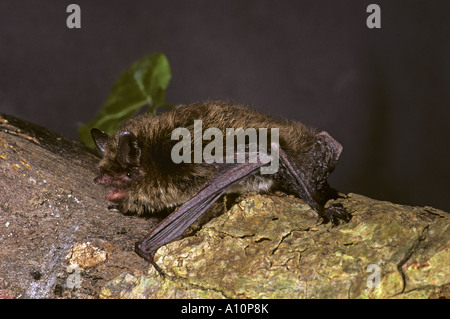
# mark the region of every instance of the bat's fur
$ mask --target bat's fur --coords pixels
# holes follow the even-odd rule
[[[291,159],[296,169],[301,169],[306,177],[306,183],[315,201],[321,205],[327,200],[331,191],[326,181],[327,177],[334,169],[341,151],[341,146],[328,135],[318,134],[317,131],[298,122],[275,119],[246,107],[220,102],[209,102],[184,106],[156,116],[150,115],[140,115],[128,121],[107,139],[104,146],[103,157],[99,165],[102,174],[96,179],[97,183],[115,187],[116,197],[107,195],[108,199],[115,201],[123,212],[130,211],[141,213],[157,211],[181,205],[194,196],[199,189],[214,175],[215,168],[207,164],[173,163],[171,156],[171,149],[179,141],[171,140],[172,131],[178,127],[188,128],[193,138],[194,120],[202,120],[203,131],[211,127],[219,128],[225,137],[226,128],[268,128],[279,128],[279,145]],[[141,151],[140,164],[123,167],[116,158],[120,133],[130,130],[136,137]],[[229,192],[270,191],[274,186],[290,192],[290,185],[278,185],[276,176],[256,174],[229,190]],[[205,140],[203,146],[209,143]],[[270,135],[267,140],[270,144]]]

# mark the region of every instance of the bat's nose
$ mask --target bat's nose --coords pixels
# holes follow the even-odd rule
[[[94,179],[94,183],[98,185],[107,185],[111,183],[111,177],[109,175],[105,174],[101,175],[100,175]]]

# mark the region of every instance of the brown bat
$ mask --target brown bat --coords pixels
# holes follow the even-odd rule
[[[106,199],[116,204],[121,212],[154,212],[169,208],[178,208],[164,219],[148,234],[136,244],[136,252],[162,272],[154,260],[154,255],[158,248],[176,239],[211,206],[223,193],[268,192],[277,188],[297,195],[316,211],[323,221],[338,225],[340,220],[348,221],[351,217],[341,205],[323,207],[329,198],[338,198],[337,192],[328,185],[327,178],[334,169],[343,147],[326,132],[318,132],[298,122],[276,119],[245,107],[219,102],[183,106],[158,116],[140,115],[128,121],[110,136],[95,128],[90,131],[96,145],[103,157],[99,164],[101,174],[95,180],[96,184],[112,186],[112,190],[106,195]],[[271,142],[266,149],[251,148],[250,136],[239,150],[239,139],[235,135],[228,146],[238,144],[237,149],[231,157],[226,157],[225,149],[216,148],[214,156],[215,162],[198,157],[209,146],[194,141],[198,136],[194,122],[199,120],[205,133],[211,128],[224,132],[223,136],[217,135],[214,142],[225,145],[229,136],[227,129],[267,129],[258,131],[269,134],[265,141],[278,137],[280,141]],[[180,153],[180,136],[173,133],[180,128],[195,138],[182,148],[189,154],[183,154],[184,161],[174,160],[174,156]],[[279,166],[272,174],[263,174],[262,170],[277,159]],[[243,153],[245,158],[244,162],[236,160]],[[193,155],[194,161],[185,160]],[[260,136],[259,143],[265,140]],[[251,162],[251,155],[255,156]]]

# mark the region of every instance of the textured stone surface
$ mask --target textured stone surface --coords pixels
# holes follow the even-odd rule
[[[301,200],[283,195],[256,195],[244,198],[225,214],[211,221],[195,235],[162,247],[156,254],[156,261],[169,276],[162,279],[152,267],[145,276],[134,276],[123,274],[107,284],[102,291],[102,297],[137,298],[363,298],[423,298],[448,296],[448,286],[450,282],[450,243],[449,214],[435,209],[412,207],[377,201],[360,195],[349,194],[347,198],[339,200],[354,216],[350,223],[331,228],[327,225],[316,225],[316,214]],[[376,265],[380,271],[379,288],[369,288],[367,282],[373,272],[368,270],[369,265]]]
[[[84,242],[76,245],[69,251],[65,258],[69,265],[74,267],[79,266],[83,268],[90,268],[95,266],[103,262],[107,259],[107,255],[105,251],[100,249],[89,242]]]
[[[0,114],[0,298],[97,298],[104,283],[114,278],[125,270],[136,274],[145,269],[146,263],[134,253],[134,242],[152,227],[152,223],[148,219],[122,215],[108,210],[104,197],[106,191],[92,182],[96,174],[96,164],[99,159],[80,144],[33,124]],[[81,265],[77,271],[72,261]],[[104,253],[108,259],[100,262]]]

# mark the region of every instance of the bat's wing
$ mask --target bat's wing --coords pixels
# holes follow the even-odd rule
[[[136,253],[148,261],[162,274],[163,272],[155,262],[153,257],[156,251],[162,246],[172,241],[179,236],[195,221],[223,194],[231,187],[256,173],[264,165],[271,159],[266,154],[258,156],[257,163],[232,163],[214,164],[217,169],[216,173],[195,196],[188,201],[171,214],[159,224],[147,235],[143,239],[136,243]]]

